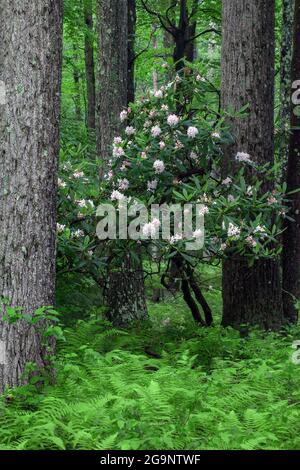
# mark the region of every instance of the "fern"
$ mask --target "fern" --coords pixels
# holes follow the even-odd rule
[[[79,322],[76,327],[65,331],[66,341],[60,345],[56,363],[57,379],[55,386],[47,386],[39,393],[31,386],[13,391],[14,401],[0,403],[0,449],[33,450],[51,449],[55,450],[149,449],[300,449],[300,368],[290,362],[292,337],[298,336],[298,329],[291,330],[288,336],[271,335],[265,336],[256,331],[246,339],[241,339],[236,332],[214,328],[198,331],[186,329],[184,342],[181,335],[169,337],[167,329],[155,324],[136,335],[114,329],[104,322],[93,320],[89,322]],[[144,352],[145,347],[152,349],[159,345],[161,358],[155,359]]]

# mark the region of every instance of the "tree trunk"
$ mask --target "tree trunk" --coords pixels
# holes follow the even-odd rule
[[[274,62],[274,19],[275,15],[274,0],[251,0],[223,0],[222,85],[222,105],[225,110],[230,107],[237,111],[249,103],[248,117],[241,119],[235,119],[230,122],[236,143],[224,149],[224,175],[229,175],[234,169],[234,157],[237,151],[248,152],[257,163],[272,162],[274,157]],[[264,328],[279,327],[283,321],[281,296],[280,267],[278,262],[270,259],[255,262],[253,267],[248,267],[245,259],[230,259],[224,263],[223,278],[223,324],[237,327],[241,324],[259,325]],[[265,183],[264,190],[273,189]]]
[[[75,43],[73,43],[73,55],[71,63],[73,71],[74,89],[73,99],[75,110],[76,121],[80,123],[82,121],[81,102],[81,86],[80,81],[81,83],[80,71],[78,65],[78,45]]]
[[[58,0],[2,0],[0,12],[0,85],[2,90],[0,98],[0,273],[0,297],[14,307],[22,307],[24,312],[32,314],[38,307],[53,305],[55,294],[56,193],[59,126],[62,20],[62,2]],[[25,320],[10,324],[3,320],[2,311],[0,325],[0,391],[6,386],[13,387],[21,384],[26,363],[33,362],[39,370],[45,365],[46,353],[40,333]]]
[[[132,101],[132,84],[128,80],[128,76],[132,77],[132,70],[129,74],[130,63],[129,59],[134,54],[130,47],[134,47],[132,39],[128,42],[129,32],[133,33],[133,23],[134,13],[132,9],[133,5],[129,0],[98,0],[97,5],[98,10],[99,66],[97,101],[97,110],[98,116],[96,129],[97,133],[97,143],[98,153],[102,159],[104,169],[111,154],[110,150],[113,139],[121,130],[121,126],[119,117],[121,110],[127,107],[130,92]],[[143,319],[147,316],[147,312],[144,289],[143,274],[140,266],[137,271],[130,265],[130,261],[126,259],[123,264],[122,270],[117,272],[113,270],[108,277],[106,293],[106,298],[109,310],[109,318],[117,325],[127,326],[134,320]],[[131,17],[130,26],[127,20]],[[129,6],[132,11],[129,16]]]
[[[135,322],[147,319],[147,308],[144,289],[144,278],[142,266],[134,266],[132,260],[128,259],[123,262],[122,271],[114,271],[109,275],[105,293],[108,303],[109,310],[107,316],[109,321],[111,321],[116,327],[127,327]]]
[[[84,0],[84,14],[86,27],[85,38],[84,37],[85,45],[85,65],[86,75],[87,97],[87,128],[94,130],[95,128],[95,98],[95,75],[94,58],[93,35],[93,19],[92,0]]]
[[[280,116],[280,132],[279,157],[282,169],[282,180],[285,181],[286,177],[289,146],[290,109],[291,72],[291,67],[293,47],[293,25],[295,0],[282,0],[282,20],[281,59],[280,82],[280,95],[281,99]]]
[[[300,299],[300,192],[297,192],[289,197],[291,209],[290,215],[294,218],[294,222],[285,219],[285,231],[283,237],[283,294],[284,314],[286,319],[291,323],[296,323],[298,318],[298,313],[295,305],[295,301]],[[294,36],[294,46],[291,75],[291,83],[299,82],[291,88],[291,128],[287,177],[287,193],[300,188],[300,160],[299,156],[300,146],[300,115],[299,110],[300,100],[298,91],[298,98],[294,95],[297,87],[299,91],[300,83],[300,4],[300,0],[296,0],[295,5]]]
[[[127,104],[134,102],[135,96],[135,45],[136,18],[136,0],[128,0],[128,68],[127,91]]]

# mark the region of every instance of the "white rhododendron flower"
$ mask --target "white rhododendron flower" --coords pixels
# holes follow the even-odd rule
[[[61,188],[65,188],[67,185],[65,181],[64,181],[60,178],[58,178],[58,186]]]
[[[124,149],[121,147],[113,147],[113,155],[116,159],[117,158],[121,157],[125,155]]]
[[[167,123],[172,127],[175,126],[179,123],[179,118],[178,116],[174,114],[170,114],[167,119]]]
[[[170,244],[172,245],[181,240],[182,240],[183,237],[182,234],[177,233],[173,236],[171,236],[170,240]]]
[[[155,98],[160,99],[164,98],[163,97],[163,93],[162,90],[158,90],[154,92],[154,94]]]
[[[84,237],[85,235],[84,231],[80,229],[76,230],[72,235],[72,237],[77,238]]]
[[[113,178],[113,171],[111,170],[109,171],[108,172],[108,173],[104,175],[104,179],[109,180]]]
[[[187,134],[189,138],[195,138],[198,134],[199,132],[197,128],[192,126],[190,126],[187,131]]]
[[[82,172],[77,171],[75,172],[74,172],[73,176],[76,180],[77,179],[84,177],[84,172],[80,171]]]
[[[155,237],[155,236],[157,233],[158,229],[161,224],[159,220],[159,219],[156,218],[151,221],[151,222],[144,225],[142,229],[142,232],[145,237]]]
[[[131,126],[127,126],[125,130],[125,133],[129,136],[134,135],[135,131],[135,129]]]
[[[231,185],[232,181],[233,180],[229,177],[228,177],[226,178],[222,181],[222,183],[223,185],[227,186]]]
[[[57,232],[59,233],[63,233],[66,227],[66,225],[58,223],[57,224]]]
[[[244,162],[249,163],[251,162],[251,158],[249,154],[244,152],[238,152],[235,157],[236,161],[240,162]]]
[[[124,194],[123,194],[117,190],[114,190],[111,194],[110,199],[113,200],[124,200],[125,198]]]
[[[156,160],[153,165],[153,167],[156,173],[158,174],[162,173],[165,169],[165,166],[163,161],[161,160]]]
[[[221,137],[219,132],[216,131],[212,133],[212,138],[216,139],[220,139]]]
[[[199,212],[198,212],[200,216],[203,216],[209,213],[209,208],[206,206],[201,206],[203,207],[199,208]]]
[[[125,178],[123,179],[119,179],[118,182],[118,186],[120,191],[126,191],[129,187],[129,181]]]
[[[199,82],[204,82],[205,80],[204,76],[203,78],[199,73],[196,77],[196,80]]]
[[[228,232],[227,230],[228,237],[232,237],[237,238],[239,237],[241,233],[241,229],[236,225],[230,222],[228,228]]]
[[[120,116],[120,121],[123,122],[127,119],[128,115],[128,112],[126,110],[122,110],[124,111],[121,111]]]
[[[76,200],[75,202],[78,206],[82,208],[86,208],[87,206],[87,202],[83,199],[81,200]]]
[[[198,158],[197,152],[196,154],[193,150],[190,154],[190,158],[193,160],[199,159]]]
[[[246,239],[246,241],[247,245],[251,247],[255,247],[257,246],[257,242],[254,238],[253,236],[248,236]]]
[[[156,181],[158,180],[151,180],[153,181],[148,181],[147,186],[147,190],[152,192],[156,190],[158,182]]]
[[[267,236],[266,228],[264,226],[258,225],[253,231],[254,234],[257,233],[263,238]]]
[[[152,126],[151,133],[153,137],[156,137],[160,136],[161,132],[162,132],[160,127],[157,125],[153,127]]]

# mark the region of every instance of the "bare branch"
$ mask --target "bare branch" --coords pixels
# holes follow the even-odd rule
[[[165,23],[161,15],[153,10],[149,8],[149,7],[144,0],[141,0],[141,2],[146,11],[151,15],[155,16],[158,18],[161,25],[166,31],[174,37],[175,37],[175,29],[172,27],[169,28]]]
[[[203,35],[208,33],[212,32],[218,35],[221,35],[221,33],[220,31],[215,29],[216,28],[210,28],[208,29],[203,31],[199,33],[193,37],[188,39],[186,42],[187,43],[194,41],[194,40]]]

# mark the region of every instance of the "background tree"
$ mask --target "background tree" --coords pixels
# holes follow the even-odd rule
[[[40,306],[54,305],[55,283],[56,196],[60,95],[62,22],[62,2],[58,0],[17,0],[11,1],[3,0],[1,4],[0,17],[2,26],[0,32],[0,79],[4,92],[0,105],[0,172],[1,176],[0,231],[0,296],[5,304],[23,308],[24,312],[31,313]],[[12,324],[3,321],[4,308],[1,313],[0,332],[1,357],[0,372],[0,387],[20,385],[26,362],[34,363],[39,369],[45,364],[46,352],[41,343],[41,337],[34,327],[23,321]]]
[[[94,41],[93,18],[93,0],[83,0],[84,4],[84,14],[85,24],[86,28],[84,37],[85,49],[85,66],[86,76],[87,98],[87,125],[88,129],[95,129],[95,77],[94,54]]]
[[[279,120],[280,128],[279,160],[283,169],[282,173],[283,181],[286,176],[289,145],[290,103],[291,77],[291,66],[293,46],[293,32],[294,10],[295,0],[282,0],[282,21],[281,32],[282,36],[281,41],[281,53],[280,76],[280,99],[281,103]]]
[[[287,170],[287,194],[293,191],[297,191],[289,196],[291,211],[291,217],[295,220],[285,219],[285,231],[283,237],[283,294],[284,314],[287,320],[291,323],[297,323],[298,315],[298,311],[295,302],[300,299],[300,192],[298,191],[300,187],[300,117],[299,106],[300,102],[299,98],[300,74],[300,1],[296,0],[295,4],[293,45],[294,43],[291,73],[291,82],[292,86],[290,90],[291,129],[289,147],[289,154]]]
[[[263,2],[259,0],[247,1],[223,0],[222,83],[222,105],[224,109],[233,108],[236,112],[249,103],[246,117],[229,120],[235,143],[226,147],[224,153],[224,177],[229,176],[234,169],[234,158],[237,152],[247,152],[254,161],[261,164],[273,161],[274,151],[274,34],[274,0],[267,0]],[[223,325],[237,326],[247,323],[260,325],[265,328],[279,328],[283,321],[280,272],[278,259],[257,260],[250,268],[246,258],[240,257],[231,257],[223,264]],[[264,184],[264,190],[273,189]]]
[[[102,176],[111,156],[111,148],[114,137],[118,135],[121,129],[120,112],[128,106],[129,100],[133,98],[132,50],[134,25],[135,21],[134,4],[126,0],[114,1],[116,0],[98,0],[97,6],[98,24],[98,61],[97,120],[97,147],[98,153],[102,160]],[[109,318],[117,325],[127,325],[133,321],[146,318],[147,312],[144,289],[143,271],[140,260],[135,263],[128,257],[120,261],[119,265],[109,276],[106,283],[105,290],[109,313]]]

